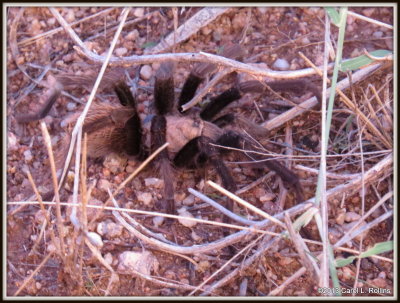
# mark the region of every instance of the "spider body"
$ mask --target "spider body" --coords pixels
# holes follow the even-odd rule
[[[177,105],[175,101],[173,63],[162,63],[156,74],[154,93],[155,114],[151,119],[150,127],[142,122],[136,108],[136,101],[129,88],[123,81],[118,81],[112,85],[120,101],[120,105],[100,104],[93,104],[89,110],[83,126],[83,133],[87,132],[88,144],[88,156],[95,158],[102,157],[112,152],[125,154],[136,157],[141,160],[165,143],[169,142],[168,150],[163,150],[155,159],[158,166],[158,170],[164,180],[164,200],[163,209],[169,213],[175,213],[173,175],[172,165],[176,167],[198,167],[208,163],[212,165],[220,177],[224,187],[234,192],[237,188],[233,177],[221,158],[222,150],[217,145],[239,148],[245,147],[249,149],[255,148],[254,143],[238,131],[240,127],[252,125],[243,118],[237,117],[231,113],[223,116],[217,116],[226,106],[242,97],[245,93],[252,92],[261,93],[265,91],[265,85],[258,81],[249,81],[235,85],[210,101],[199,114],[194,113],[187,115],[181,113],[181,106],[191,99],[207,73],[216,69],[214,65],[202,63],[198,64],[192,71],[184,84]],[[276,171],[279,176],[288,184],[294,187],[299,203],[303,198],[302,190],[298,176],[274,159],[264,162],[265,166]],[[21,123],[39,119],[46,115],[60,92],[58,86],[39,115],[21,115],[17,118]],[[307,86],[301,81],[293,82],[291,86],[280,83],[270,83],[271,87],[283,91],[297,91],[299,85]],[[74,82],[64,76],[62,81],[70,86]],[[260,130],[254,127],[253,132],[266,133],[264,129]],[[262,160],[260,156],[254,155],[248,158]],[[237,127],[224,127],[233,124]]]

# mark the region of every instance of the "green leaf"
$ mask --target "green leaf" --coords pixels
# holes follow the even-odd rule
[[[338,12],[337,12],[335,8],[331,7],[330,7],[325,8],[325,9],[332,21],[332,23],[336,25],[337,26],[339,26],[340,21],[340,17]]]
[[[148,48],[151,48],[155,46],[156,44],[157,46],[157,42],[153,41],[150,41],[145,43],[140,47],[144,49]]]
[[[359,258],[364,258],[379,254],[393,250],[393,241],[386,241],[388,242],[383,242],[375,244],[373,247],[359,255],[358,259]],[[357,257],[358,256],[353,256],[343,259],[337,259],[336,262],[336,267],[342,267],[347,265],[353,262]]]
[[[369,57],[365,55],[362,55],[355,58],[353,58],[347,61],[342,63],[340,69],[343,72],[347,72],[347,71],[359,69],[361,67],[369,64],[374,62],[376,60],[374,60]],[[372,56],[382,58],[391,54],[392,54],[392,52],[388,50],[376,50],[369,53]]]

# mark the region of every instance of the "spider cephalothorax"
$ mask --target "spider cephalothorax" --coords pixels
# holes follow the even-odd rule
[[[191,167],[202,166],[206,163],[212,164],[221,178],[223,186],[231,191],[236,191],[236,184],[233,177],[221,158],[222,149],[217,145],[238,148],[255,149],[254,143],[241,133],[239,127],[224,127],[228,125],[244,125],[245,119],[232,114],[218,115],[226,106],[242,97],[245,93],[252,92],[263,93],[267,87],[259,81],[249,81],[236,84],[213,99],[198,113],[181,114],[181,106],[191,100],[200,84],[208,74],[216,69],[215,65],[204,63],[197,64],[190,74],[182,88],[178,102],[175,102],[174,82],[173,71],[175,65],[171,62],[162,63],[156,74],[154,88],[154,101],[155,113],[151,119],[150,136],[148,140],[141,120],[137,111],[137,105],[134,97],[126,83],[120,80],[114,82],[112,86],[120,101],[120,105],[100,104],[92,104],[82,129],[88,136],[88,155],[95,158],[105,156],[111,152],[122,153],[142,159],[165,143],[169,142],[168,150],[164,150],[157,156],[156,161],[160,173],[164,180],[164,209],[171,214],[175,212],[172,166],[179,167]],[[303,200],[302,190],[298,177],[290,170],[276,160],[271,159],[263,163],[269,168],[274,170],[285,182],[294,187],[298,201]],[[70,77],[63,76],[58,78],[61,85],[55,87],[48,101],[39,114],[29,115],[21,115],[16,118],[20,122],[27,122],[43,118],[48,112],[60,93],[62,88],[74,84]],[[299,81],[293,81],[284,83],[280,82],[274,82],[266,83],[273,89],[279,91],[296,91],[306,83]],[[226,52],[227,56],[236,57],[239,52],[237,47],[232,47]],[[254,154],[251,159],[262,160],[261,156]]]

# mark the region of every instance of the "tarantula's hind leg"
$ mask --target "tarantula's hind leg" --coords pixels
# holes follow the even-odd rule
[[[166,203],[163,207],[167,213],[171,214],[175,214],[174,188],[173,183],[173,174],[167,150],[165,149],[160,152],[156,158],[158,169],[164,181],[164,199]],[[152,153],[166,142],[166,120],[164,116],[157,115],[153,117],[151,125],[151,147]]]
[[[56,82],[56,83],[49,93],[50,95],[43,106],[41,107],[39,111],[35,113],[25,114],[20,114],[15,117],[18,123],[27,123],[32,121],[36,121],[45,118],[56,101],[60,95],[62,91],[63,87],[60,83]]]
[[[260,163],[265,163],[265,166],[274,171],[280,176],[283,181],[294,189],[296,194],[296,200],[298,204],[304,201],[303,189],[300,183],[299,177],[292,171],[285,166],[281,164],[276,160],[272,159],[267,159],[267,161],[259,162],[258,161],[265,160],[264,156],[255,153],[251,155],[251,159],[257,161],[254,165],[256,168],[260,168]],[[238,149],[255,149],[252,143],[247,140],[237,133],[233,131],[229,131],[224,134],[217,140],[217,144],[223,146],[230,147]],[[245,146],[249,144],[251,146],[248,148]],[[250,154],[246,156],[250,158]]]
[[[235,192],[237,188],[236,184],[224,162],[222,161],[219,150],[214,146],[212,145],[213,141],[209,138],[204,136],[200,136],[191,140],[178,152],[174,158],[174,164],[178,167],[185,167],[192,165],[199,166],[206,161],[210,161],[215,168],[217,172],[220,176],[224,187],[231,192]],[[232,205],[231,200],[227,206],[228,209],[232,210]]]

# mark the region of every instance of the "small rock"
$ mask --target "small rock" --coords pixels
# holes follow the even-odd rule
[[[76,103],[72,102],[68,102],[66,106],[68,112],[69,111],[73,111],[75,110],[77,106]]]
[[[149,206],[151,203],[153,199],[152,195],[150,193],[144,192],[139,192],[137,195],[138,200],[140,201],[147,206]]]
[[[30,150],[27,150],[23,152],[25,159],[26,162],[29,162],[33,160],[33,158],[32,154]]]
[[[152,70],[151,66],[147,65],[145,65],[141,68],[140,73],[140,75],[143,80],[147,80],[151,78],[152,74]]]
[[[340,212],[337,216],[335,220],[338,225],[343,225],[345,220],[346,214],[345,212]]]
[[[266,7],[259,7],[257,8],[258,10],[261,14],[265,14],[268,10],[270,8]]]
[[[115,51],[116,56],[120,57],[125,55],[128,51],[127,48],[123,47],[119,47],[121,48],[116,48]]]
[[[358,220],[362,217],[357,213],[353,212],[347,212],[345,215],[345,221],[348,222],[353,222]]]
[[[103,166],[109,169],[113,174],[117,174],[122,172],[126,169],[125,168],[127,162],[127,158],[114,153],[113,153],[106,156],[103,162]]]
[[[373,37],[376,38],[382,38],[383,36],[383,32],[381,31],[377,31],[373,33]]]
[[[196,234],[194,230],[192,230],[191,236],[194,241],[196,242],[200,242],[202,240],[202,236],[201,238],[200,236]]]
[[[145,275],[150,275],[152,270],[156,272],[158,271],[159,263],[155,256],[151,252],[147,251],[140,252],[124,251],[119,257],[118,271],[129,274],[129,273],[134,274],[134,270],[135,271],[139,272]]]
[[[212,29],[208,26],[204,27],[203,27],[201,31],[203,35],[207,36],[208,35],[212,32]]]
[[[195,221],[181,218],[177,220],[186,227],[190,228],[195,226],[198,223]],[[189,213],[185,207],[181,207],[183,208],[178,209],[178,214],[182,217],[190,218],[194,218],[194,217],[190,212]]]
[[[111,184],[108,180],[104,179],[101,179],[97,184],[97,188],[105,192],[107,192],[109,191],[107,190],[112,188]]]
[[[144,8],[142,7],[138,7],[140,8],[136,8],[133,13],[134,16],[138,18],[143,17],[144,15]]]
[[[266,193],[266,194],[260,197],[259,200],[262,202],[271,201],[275,198],[275,194],[271,193]]]
[[[160,216],[156,216],[154,217],[153,218],[153,225],[156,227],[158,227],[162,225],[165,219],[165,217]]]
[[[283,59],[278,59],[274,62],[273,67],[280,70],[288,70],[289,66],[290,66],[287,60]]]
[[[349,280],[354,278],[355,274],[349,267],[344,267],[343,266],[342,271],[343,276],[342,276],[345,280]]]
[[[119,224],[117,224],[113,222],[101,222],[97,227],[97,232],[101,235],[103,235],[108,238],[113,238],[121,236],[123,231],[123,227]]]
[[[139,33],[137,29],[134,30],[128,33],[125,37],[126,40],[134,41],[135,40],[139,37]]]
[[[367,17],[371,17],[375,10],[375,8],[366,8],[368,9],[363,9],[362,12],[363,15]]]
[[[74,11],[71,7],[69,10],[68,8],[68,11],[65,17],[65,20],[69,23],[71,23],[75,21],[75,16]]]
[[[14,151],[18,149],[18,141],[16,136],[12,132],[8,132],[8,136],[7,149],[10,151]]]
[[[163,187],[164,181],[162,179],[156,178],[147,178],[144,180],[145,182],[146,187],[149,187],[158,188],[158,189]]]
[[[100,235],[94,232],[88,232],[86,235],[87,239],[94,245],[98,248],[102,248],[104,244]]]
[[[104,258],[107,263],[107,264],[112,265],[113,261],[113,258],[111,253],[107,253],[104,257]]]
[[[381,278],[377,278],[373,280],[372,279],[371,284],[372,284],[377,287],[380,288],[385,288],[387,287],[387,283],[385,279]]]
[[[207,260],[203,260],[201,261],[200,261],[196,267],[196,271],[200,272],[201,273],[202,273],[209,269],[211,265],[209,261]]]

